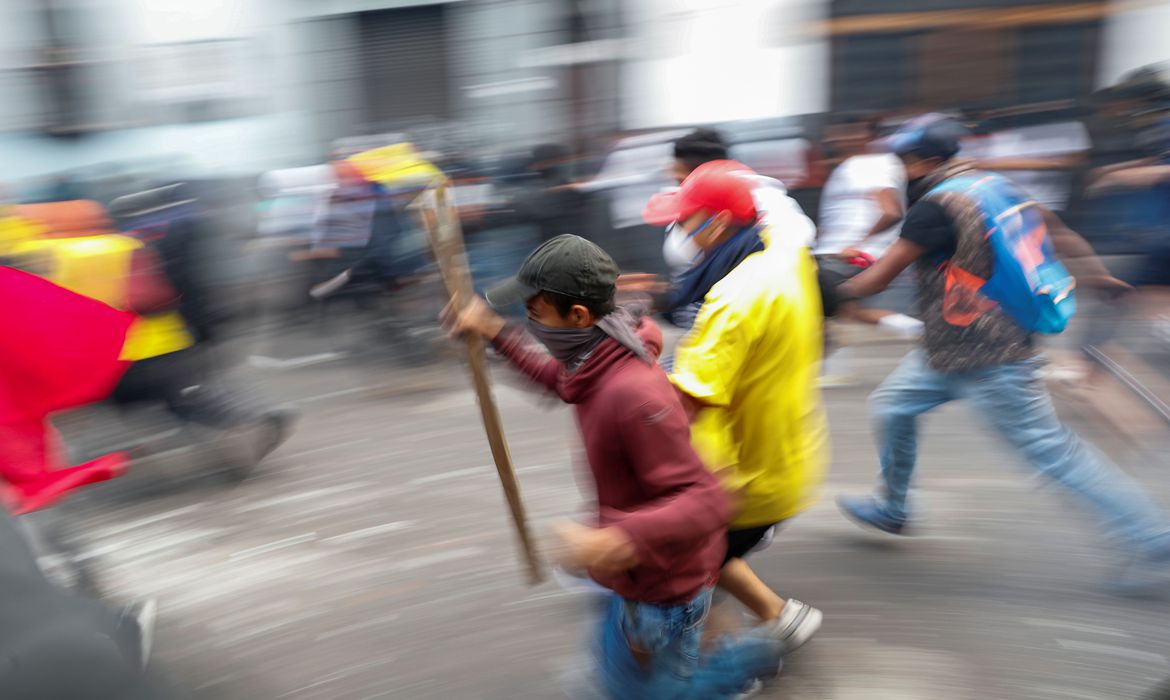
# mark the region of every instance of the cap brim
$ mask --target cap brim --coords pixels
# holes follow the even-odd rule
[[[485,298],[492,307],[501,309],[525,302],[540,293],[540,290],[522,283],[517,278],[513,277],[493,287],[486,291]]]
[[[664,226],[685,218],[689,213],[684,211],[685,204],[681,193],[677,190],[670,192],[664,192],[653,195],[647,203],[642,214],[644,221],[651,225],[658,226]]]

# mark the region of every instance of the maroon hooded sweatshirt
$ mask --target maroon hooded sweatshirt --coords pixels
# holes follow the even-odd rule
[[[604,339],[578,369],[569,373],[561,363],[532,346],[523,330],[509,326],[494,340],[494,346],[520,370],[576,408],[577,419],[596,486],[600,527],[619,526],[635,544],[639,565],[617,576],[590,572],[594,579],[624,598],[639,602],[665,604],[685,602],[716,581],[725,550],[725,530],[731,514],[730,501],[714,475],[706,468],[692,448],[688,418],[665,372],[655,364],[648,364],[611,338]],[[650,319],[640,319],[637,332],[653,358],[662,350],[662,333]]]

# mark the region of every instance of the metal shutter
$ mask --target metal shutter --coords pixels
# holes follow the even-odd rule
[[[360,13],[359,18],[360,63],[362,68],[367,125],[377,131],[396,130],[416,125],[450,120],[452,109],[446,10],[444,4]]]

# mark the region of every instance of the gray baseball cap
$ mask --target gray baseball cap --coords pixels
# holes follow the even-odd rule
[[[502,308],[525,302],[542,292],[551,292],[587,301],[604,302],[611,300],[615,293],[619,269],[612,257],[597,245],[579,236],[565,234],[549,240],[538,247],[527,257],[514,277],[488,290],[486,296],[487,300],[493,307]]]
[[[938,113],[931,113],[916,117],[902,124],[896,131],[879,142],[886,150],[900,156],[913,154],[924,158],[936,157],[946,160],[957,154],[961,147],[961,140],[970,134],[969,130],[954,118]]]

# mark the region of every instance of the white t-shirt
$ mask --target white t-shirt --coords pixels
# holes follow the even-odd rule
[[[894,188],[905,210],[906,175],[901,161],[892,154],[884,153],[855,156],[841,163],[830,176],[822,192],[819,227],[820,231],[814,253],[818,255],[831,255],[850,247],[856,247],[875,257],[879,257],[896,240],[900,227],[900,223],[866,239],[866,235],[881,215],[880,206],[873,196],[882,190]]]

